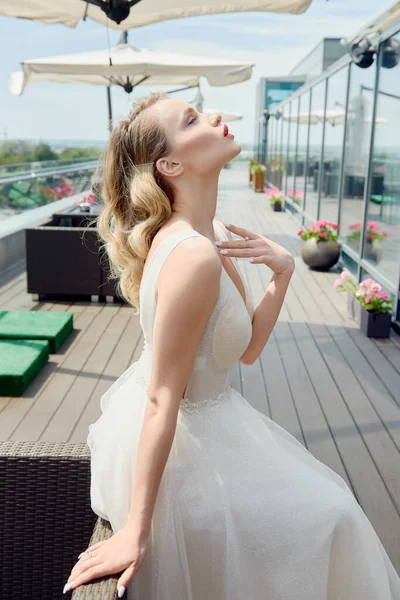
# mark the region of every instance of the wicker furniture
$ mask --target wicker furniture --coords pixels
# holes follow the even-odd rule
[[[86,443],[17,442],[0,442],[0,525],[1,553],[0,600],[58,600],[70,598],[74,600],[110,600],[116,598],[116,586],[119,574],[99,578],[64,595],[62,591],[79,554],[91,545],[111,537],[112,531],[110,523],[99,517],[92,511],[90,503],[90,451]]]

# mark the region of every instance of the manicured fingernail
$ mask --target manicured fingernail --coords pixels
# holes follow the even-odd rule
[[[254,262],[254,258],[250,258],[249,261],[250,262]]]
[[[79,560],[84,554],[84,552],[82,552],[78,557]]]
[[[120,586],[118,589],[118,598],[121,598],[123,595],[125,591],[125,587],[124,586]]]
[[[227,254],[228,252],[228,250],[224,249],[219,251],[221,252],[219,253],[223,254]]]
[[[70,587],[74,584],[73,580],[72,582],[68,583],[64,586],[63,593],[64,594],[72,588]]]
[[[216,241],[215,244],[216,246],[220,246],[224,243],[220,241]]]

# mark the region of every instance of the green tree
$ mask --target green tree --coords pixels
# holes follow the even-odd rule
[[[35,148],[33,154],[34,158],[32,159],[35,161],[43,161],[56,160],[59,158],[56,152],[52,150],[49,144],[43,143],[39,143]]]
[[[98,158],[100,155],[100,151],[96,148],[92,148],[70,147],[62,150],[58,155],[60,159],[65,159],[90,158]]]

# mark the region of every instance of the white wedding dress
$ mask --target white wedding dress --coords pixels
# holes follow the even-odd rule
[[[246,282],[247,306],[224,267],[221,276],[220,295],[208,322],[178,416],[176,432],[158,493],[146,558],[127,590],[127,600],[400,600],[400,579],[373,527],[343,479],[315,457],[293,436],[255,408],[237,391],[229,385],[233,368],[251,340],[254,308]],[[164,261],[181,240],[201,234],[189,228],[168,234],[156,248],[142,278],[140,322],[145,341],[142,355],[111,386],[100,400],[102,415],[89,428],[87,442],[91,452],[91,504],[94,512],[110,522],[115,533],[127,522],[137,450],[147,398],[147,383],[150,377],[156,280]],[[216,238],[228,240],[224,230],[214,223]]]

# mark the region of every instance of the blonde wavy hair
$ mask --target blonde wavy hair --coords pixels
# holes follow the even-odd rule
[[[153,105],[160,100],[169,98],[166,93],[152,93],[136,102],[127,119],[120,121],[112,130],[107,146],[100,160],[98,169],[93,181],[100,181],[97,185],[93,182],[93,190],[105,205],[97,220],[97,233],[104,243],[100,246],[105,249],[109,262],[109,279],[119,279],[116,288],[119,295],[123,297],[128,304],[137,309],[135,315],[139,314],[140,304],[139,290],[145,261],[155,235],[165,222],[169,220],[172,214],[173,192],[167,181],[162,177],[155,165],[157,160],[167,155],[171,150],[167,137],[165,128],[158,117],[146,114],[145,109]],[[153,168],[146,172],[140,172],[135,165],[153,162]]]

